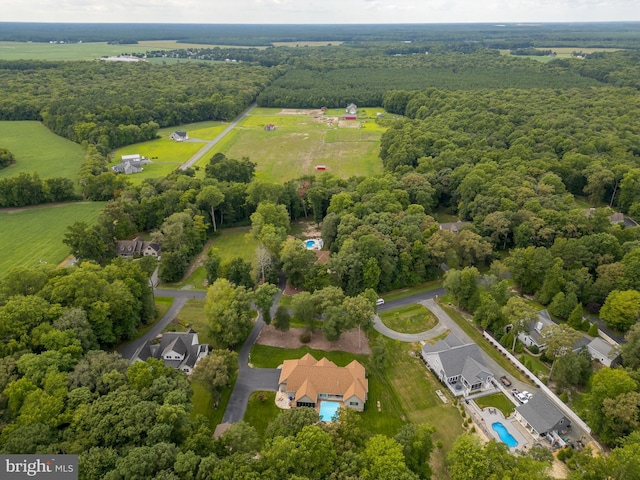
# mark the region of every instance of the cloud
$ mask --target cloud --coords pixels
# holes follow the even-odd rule
[[[640,21],[640,10],[635,0],[463,0],[258,0],[2,0],[4,21],[101,22],[190,23],[355,23],[518,22]]]

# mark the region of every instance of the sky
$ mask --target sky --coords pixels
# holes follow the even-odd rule
[[[640,2],[635,0],[267,0],[0,0],[2,11],[0,21],[26,22],[119,23],[240,23],[263,24],[319,24],[380,23],[451,23],[574,22],[640,21]]]

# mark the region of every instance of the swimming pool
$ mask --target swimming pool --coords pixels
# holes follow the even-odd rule
[[[327,422],[332,422],[333,417],[336,416],[340,407],[340,402],[330,401],[322,401],[320,404],[320,420]]]
[[[511,435],[503,424],[499,422],[492,423],[493,430],[497,432],[502,442],[506,444],[510,447],[514,447],[518,445],[517,440]]]
[[[305,246],[310,249],[314,247],[316,243],[315,240],[308,240],[305,242]]]

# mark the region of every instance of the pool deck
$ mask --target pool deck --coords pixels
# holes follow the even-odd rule
[[[475,423],[479,425],[487,436],[499,442],[502,441],[496,431],[492,428],[492,424],[499,421],[515,439],[519,443],[514,447],[510,447],[510,449],[517,450],[527,450],[534,444],[533,439],[513,416],[505,417],[499,409],[492,407],[487,407],[481,410],[474,401],[470,401],[468,407],[472,410]]]

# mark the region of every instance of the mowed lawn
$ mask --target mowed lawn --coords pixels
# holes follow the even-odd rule
[[[316,118],[309,114],[281,114],[279,109],[260,108],[254,110],[232,131],[213,148],[211,152],[223,152],[227,157],[239,159],[246,157],[257,164],[256,177],[264,181],[282,182],[305,175],[320,173],[315,166],[322,165],[326,167],[326,171],[341,177],[348,177],[356,175],[371,176],[382,172],[382,164],[378,156],[380,139],[384,129],[375,122],[375,113],[384,111],[380,109],[370,109],[371,118],[363,117],[361,122],[343,123],[334,122],[331,126],[321,115]],[[275,131],[265,131],[264,126],[273,123],[276,127]],[[327,117],[339,117],[342,113],[342,109],[339,114],[333,111],[327,113]],[[202,168],[206,163],[204,158],[198,163]],[[362,128],[353,128],[358,125]]]
[[[57,265],[69,255],[69,247],[62,243],[67,227],[78,221],[83,221],[92,225],[105,204],[101,202],[83,202],[56,206],[47,206],[18,210],[11,213],[4,211],[0,212],[0,272],[0,277],[7,273],[12,267],[37,265],[41,261]]]
[[[379,315],[383,323],[388,327],[393,330],[404,333],[419,333],[433,328],[438,322],[434,314],[429,311],[426,307],[418,304],[413,304],[388,311],[382,312]]]
[[[80,166],[84,158],[84,153],[81,146],[53,133],[38,121],[0,121],[0,147],[10,150],[16,158],[16,164],[0,170],[0,178],[15,176],[22,172],[31,173],[38,172],[40,178],[65,177],[73,179],[77,178]]]
[[[165,176],[175,170],[194,155],[201,149],[205,147],[208,141],[213,139],[225,129],[227,124],[216,121],[208,121],[161,129],[158,133],[160,138],[123,147],[112,152],[109,167],[120,164],[122,155],[139,154],[150,159],[154,163],[143,165],[143,172],[128,176],[132,183],[136,184],[147,178],[157,178]],[[170,136],[176,130],[186,131],[191,141],[179,142],[170,140]],[[205,155],[206,163],[213,154]]]

